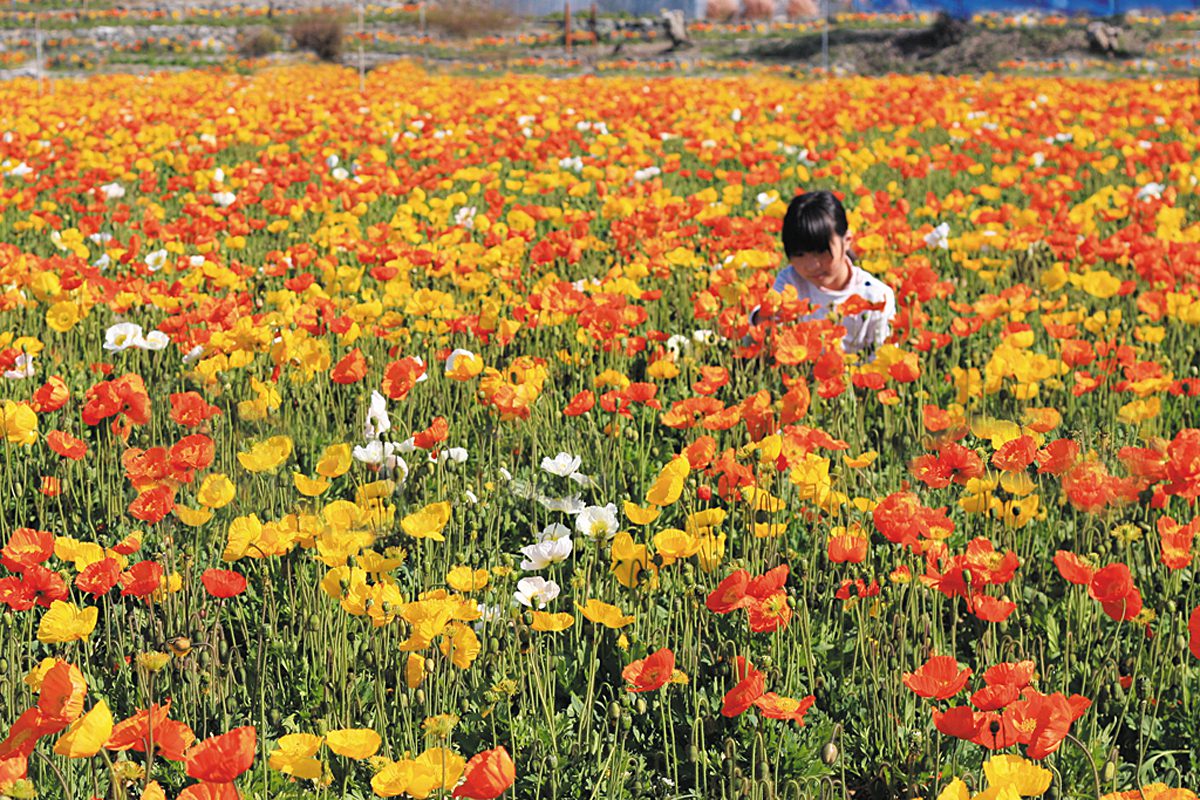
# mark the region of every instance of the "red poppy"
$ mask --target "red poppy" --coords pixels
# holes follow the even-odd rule
[[[987,685],[1009,684],[1021,690],[1030,684],[1035,670],[1035,664],[1031,659],[1019,662],[1009,662],[998,664],[985,671],[983,679]]]
[[[13,755],[6,758],[0,759],[0,786],[10,786],[13,782],[27,777],[27,758],[22,755]]]
[[[1156,524],[1160,537],[1161,552],[1160,557],[1161,562],[1170,569],[1175,570],[1187,568],[1191,563],[1193,557],[1191,550],[1196,534],[1200,529],[1200,517],[1196,517],[1192,522],[1185,526],[1179,525],[1173,518],[1165,516],[1159,518]]]
[[[201,782],[184,788],[178,796],[177,800],[241,800],[241,796],[233,782]]]
[[[595,394],[590,390],[583,390],[575,395],[569,402],[562,413],[567,416],[579,416],[591,410],[595,404]]]
[[[983,715],[978,714],[968,706],[958,706],[942,712],[934,707],[932,714],[935,726],[938,731],[946,735],[965,740],[972,740],[978,735],[983,719]]]
[[[755,598],[764,599],[778,592],[786,583],[789,573],[789,568],[787,564],[782,564],[757,577],[750,580],[746,587],[746,594]]]
[[[766,717],[780,720],[793,721],[802,726],[804,725],[804,717],[815,701],[815,697],[811,695],[800,699],[782,696],[769,692],[764,694],[754,701],[754,706]]]
[[[55,538],[53,533],[29,528],[17,528],[13,532],[5,546],[0,549],[0,564],[14,572],[22,572],[28,568],[46,561],[54,551]]]
[[[1083,561],[1076,555],[1068,551],[1058,550],[1055,555],[1053,561],[1061,576],[1071,583],[1083,585],[1090,585],[1095,574],[1095,569]]]
[[[425,365],[415,357],[407,357],[391,363],[385,368],[382,388],[385,395],[393,400],[403,400],[426,371]]]
[[[141,533],[136,531],[129,534],[111,548],[117,553],[126,556],[131,555],[139,550],[142,544]]]
[[[86,454],[88,447],[87,443],[62,430],[55,430],[47,434],[46,439],[47,443],[52,450],[60,456],[72,460],[79,460]]]
[[[1134,587],[1132,576],[1129,567],[1123,563],[1114,563],[1099,570],[1094,574],[1089,585],[1089,595],[1094,599],[1103,603],[1120,600],[1130,594]]]
[[[191,482],[192,478],[191,473],[208,468],[213,462],[215,455],[215,445],[211,438],[203,434],[194,434],[185,437],[171,447],[167,457],[173,477],[184,482]]]
[[[66,661],[59,661],[44,674],[38,693],[37,708],[47,716],[48,721],[61,722],[64,727],[82,714],[87,685],[81,672]]]
[[[667,648],[663,648],[643,659],[636,660],[625,667],[622,673],[623,680],[633,685],[626,687],[628,691],[641,692],[657,690],[664,686],[670,679],[674,671],[675,659],[674,652]]]
[[[339,361],[331,370],[330,375],[331,380],[338,384],[347,385],[355,383],[363,379],[367,371],[367,362],[361,350],[356,347]]]
[[[99,597],[109,592],[120,578],[121,570],[117,560],[111,557],[107,557],[86,566],[76,577],[75,584],[78,589],[95,597]]]
[[[862,563],[867,557],[869,546],[869,539],[865,536],[844,534],[830,537],[827,543],[827,555],[832,563]]]
[[[749,625],[752,632],[773,632],[780,629],[786,628],[793,614],[786,592],[781,589],[760,598],[748,595],[749,601],[746,605]]]
[[[169,719],[164,720],[152,730],[153,740],[156,751],[166,759],[178,762],[185,761],[188,749],[196,739],[195,734],[188,725],[180,721]]]
[[[164,574],[163,567],[156,562],[145,560],[134,565],[120,576],[120,582],[122,586],[121,596],[147,597],[160,588]]]
[[[744,662],[745,674],[738,683],[725,694],[721,714],[727,717],[736,717],[743,713],[763,695],[765,688],[765,674]]]
[[[62,494],[62,485],[60,479],[54,476],[42,476],[39,487],[39,492],[48,497],[56,497]]]
[[[175,489],[167,485],[160,485],[143,492],[129,504],[129,514],[136,519],[152,524],[159,522],[166,517],[175,506]]]
[[[186,774],[190,777],[206,782],[217,783],[230,783],[251,767],[254,759],[256,744],[256,729],[252,726],[243,726],[226,733],[205,739],[191,748],[186,755]]]
[[[970,700],[975,707],[982,711],[993,711],[1001,709],[1018,699],[1021,692],[1020,688],[1008,684],[1001,683],[993,685],[988,685],[972,694]]]
[[[1016,609],[1016,603],[984,594],[975,594],[971,596],[970,610],[978,618],[986,622],[998,623],[1007,619]]]
[[[49,608],[54,601],[67,599],[69,590],[62,576],[57,572],[51,570],[40,563],[27,568],[23,574],[22,581],[29,596],[33,598],[36,604]]]
[[[687,457],[691,470],[702,470],[708,468],[717,450],[717,442],[712,436],[702,435],[686,448],[683,453]]]
[[[187,427],[196,427],[212,417],[222,413],[218,407],[208,404],[201,395],[193,391],[171,394],[169,399],[171,406],[170,416],[173,421],[180,425]]]
[[[170,706],[170,699],[164,705],[152,704],[149,709],[142,709],[132,716],[116,724],[105,746],[106,749],[116,751],[136,750],[144,752],[152,730],[160,729],[168,717]]]
[[[492,800],[505,792],[515,781],[515,766],[505,747],[502,746],[476,754],[465,765],[463,782],[454,789],[452,796],[477,800]]]
[[[971,741],[990,750],[997,750],[1015,746],[1021,741],[1021,735],[1015,723],[1015,716],[1011,712],[1011,708],[1004,713],[994,712],[983,712],[975,717],[979,727]]]
[[[1068,439],[1058,439],[1048,444],[1036,453],[1036,460],[1039,465],[1038,474],[1044,474],[1061,475],[1077,461],[1080,450],[1078,443]]]
[[[434,417],[428,429],[414,435],[413,442],[415,447],[427,450],[431,449],[437,444],[446,440],[448,436],[448,421],[443,417]]]
[[[993,455],[992,464],[1002,471],[1015,472],[1022,472],[1034,461],[1037,451],[1037,446],[1033,438],[1028,435],[1024,435],[1003,444]]]
[[[729,613],[746,605],[748,601],[746,590],[750,580],[750,573],[744,569],[739,569],[732,573],[722,581],[707,598],[706,605],[713,613],[724,614]]]
[[[903,674],[903,683],[919,696],[937,699],[948,699],[962,690],[972,673],[971,668],[964,668],[961,672],[954,658],[949,656],[933,655],[915,672]]]
[[[1042,759],[1056,751],[1069,732],[1071,724],[1075,717],[1071,706],[1066,697],[1059,693],[1047,696],[1031,692],[1026,716],[1036,721],[1025,752],[1028,757],[1034,759]]]
[[[48,413],[58,410],[64,406],[69,399],[69,391],[65,382],[59,376],[51,376],[39,389],[35,391],[32,398],[31,407],[39,414]]]
[[[1200,497],[1200,429],[1188,428],[1177,433],[1167,450],[1166,478],[1167,482],[1164,488],[1167,494],[1182,497],[1192,504]]]
[[[247,586],[247,579],[242,575],[234,571],[210,568],[205,570],[201,576],[201,581],[210,595],[222,599],[236,596],[244,592]]]
[[[53,734],[66,728],[69,722],[47,714],[35,706],[22,713],[9,729],[8,735],[0,744],[0,760],[7,759],[16,756],[30,757],[40,737]]]

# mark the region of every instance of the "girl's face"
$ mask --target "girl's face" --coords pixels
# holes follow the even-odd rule
[[[821,287],[835,289],[841,288],[848,282],[850,274],[850,265],[847,255],[849,238],[835,234],[827,251],[818,253],[802,253],[794,255],[788,261],[796,272],[807,280]]]

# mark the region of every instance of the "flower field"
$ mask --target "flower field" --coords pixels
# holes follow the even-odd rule
[[[28,79],[0,85],[0,798],[219,799],[241,797],[900,798],[1196,798],[1200,771],[1200,590],[1195,579],[1200,487],[1200,103],[1194,81],[922,78],[791,80],[775,71],[720,77],[443,75],[400,62],[369,73],[317,66],[57,80],[49,93]],[[794,192],[825,187],[845,198],[859,264],[896,290],[894,337],[870,360],[842,353],[840,315],[814,322],[793,295],[773,293],[783,212]],[[749,310],[773,310],[773,323],[750,327]]]

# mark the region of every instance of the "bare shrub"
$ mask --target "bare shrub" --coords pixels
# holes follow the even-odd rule
[[[274,31],[259,28],[239,37],[237,48],[240,57],[251,59],[264,57],[279,50],[281,43],[280,38]]]
[[[426,17],[427,25],[451,37],[466,38],[498,33],[514,26],[517,21],[515,16],[508,10],[498,6],[490,0],[443,0],[429,6]]]
[[[344,37],[344,29],[342,20],[334,11],[324,11],[301,19],[295,22],[291,30],[291,35],[297,49],[311,51],[322,61],[335,62],[340,58]]]

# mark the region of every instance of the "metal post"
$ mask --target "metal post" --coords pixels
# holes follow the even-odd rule
[[[424,1],[420,2],[418,7],[419,13],[419,34],[423,37],[426,32],[426,5]]]
[[[830,14],[830,0],[823,0],[824,9],[823,14],[822,39],[822,63],[826,78],[828,78],[830,69],[829,52],[829,36]]]
[[[565,0],[564,5],[564,37],[566,53],[570,55],[572,51],[571,16],[571,9],[570,0]]]
[[[42,34],[40,27],[40,11],[35,11],[35,50],[36,70],[38,81],[38,88],[39,96],[43,95],[44,71],[43,57]]]
[[[364,42],[365,33],[364,10],[363,0],[359,0],[358,5],[359,41],[359,87],[360,95],[365,92],[365,77]]]

